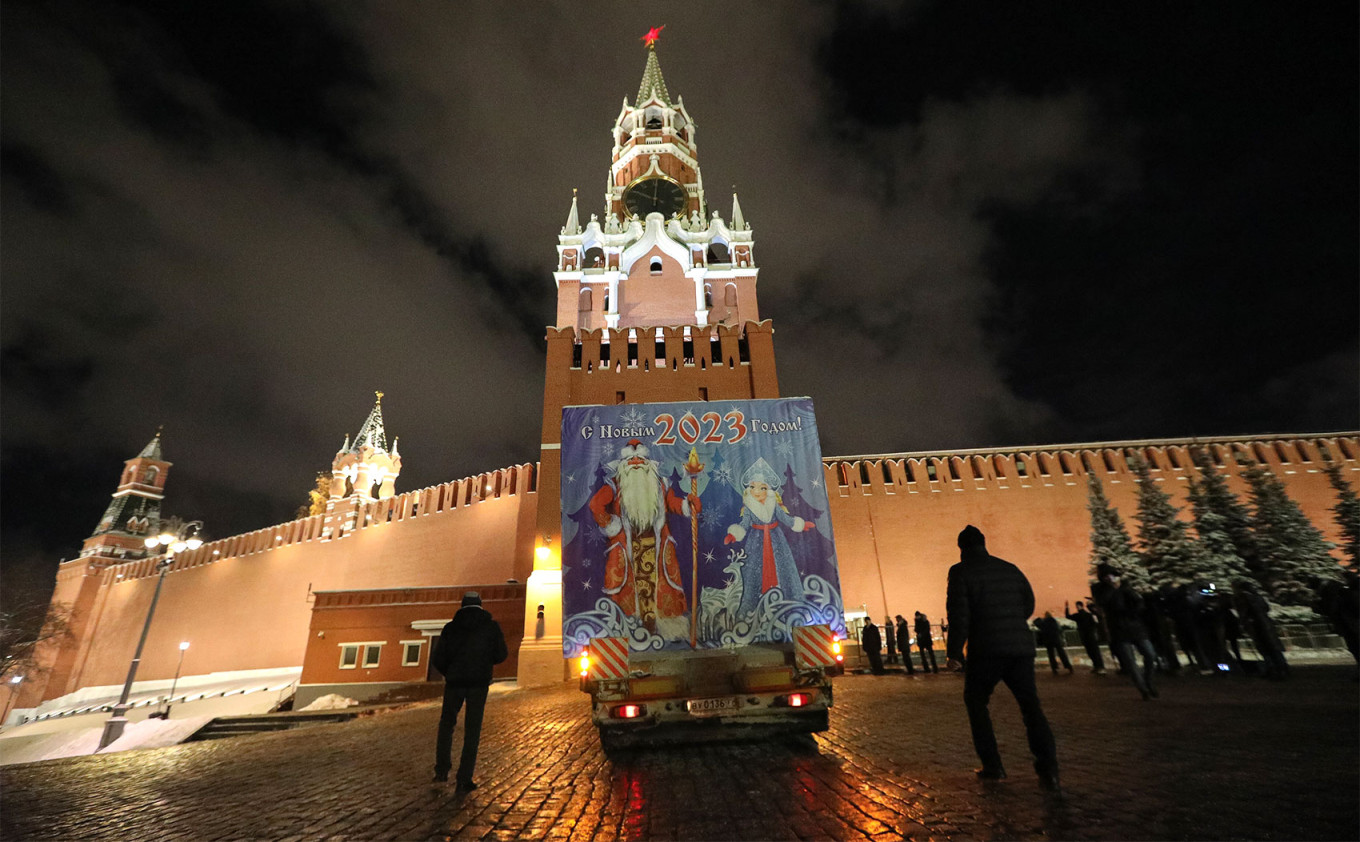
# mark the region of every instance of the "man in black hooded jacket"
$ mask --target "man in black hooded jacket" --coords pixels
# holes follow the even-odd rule
[[[503,663],[509,655],[501,627],[482,606],[479,594],[470,590],[463,595],[460,609],[444,627],[432,650],[432,663],[445,677],[445,688],[436,744],[435,782],[446,782],[451,768],[451,748],[453,732],[459,711],[466,701],[467,707],[463,747],[456,778],[457,788],[463,792],[477,788],[472,779],[478,752],[483,716],[494,664]]]
[[[1034,610],[1034,593],[1026,577],[1015,565],[988,554],[983,533],[970,524],[958,536],[961,560],[949,569],[947,590],[948,648],[949,669],[959,669],[964,659],[964,649],[967,644],[964,697],[975,749],[984,766],[976,772],[979,778],[992,781],[1005,777],[988,707],[991,694],[998,681],[1006,683],[1019,705],[1041,787],[1056,792],[1060,789],[1055,740],[1039,700],[1035,678],[1036,643],[1027,621]]]

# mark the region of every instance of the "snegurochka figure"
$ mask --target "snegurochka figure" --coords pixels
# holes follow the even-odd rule
[[[815,529],[815,524],[790,514],[783,504],[778,491],[780,484],[778,475],[762,457],[743,473],[743,505],[739,522],[729,527],[724,544],[740,543],[746,555],[741,572],[743,589],[739,612],[747,615],[755,611],[763,594],[777,585],[786,600],[798,601],[803,598],[802,582],[789,543],[781,529],[798,533]]]

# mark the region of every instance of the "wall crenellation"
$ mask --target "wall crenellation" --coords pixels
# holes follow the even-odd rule
[[[176,555],[170,569],[171,573],[234,558],[246,557],[289,545],[314,541],[341,540],[364,528],[466,508],[479,502],[536,492],[537,463],[523,463],[361,504],[352,520],[333,537],[326,532],[327,515],[319,514],[205,543],[196,550],[187,550]],[[157,557],[106,566],[98,573],[104,577],[103,586],[157,575]]]
[[[573,356],[570,368],[592,374],[620,373],[626,371],[673,371],[683,368],[707,369],[715,366],[731,368],[752,362],[746,334],[770,330],[767,320],[763,322],[748,321],[740,324],[688,325],[651,328],[608,328],[576,331],[570,327],[561,330],[573,332]]]
[[[1084,484],[1089,473],[1116,481],[1135,482],[1132,461],[1144,459],[1157,482],[1171,478],[1187,482],[1196,474],[1191,451],[1202,448],[1225,475],[1240,474],[1239,457],[1258,463],[1277,474],[1318,473],[1329,459],[1360,472],[1360,436],[1348,432],[1284,438],[1269,436],[1228,437],[1209,440],[1190,439],[1114,442],[1064,447],[890,454],[847,457],[826,457],[823,461],[826,482],[844,498],[854,492],[864,495],[1021,488]]]

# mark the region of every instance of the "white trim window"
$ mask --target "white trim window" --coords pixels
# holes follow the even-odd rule
[[[340,658],[339,669],[356,669],[358,664],[359,648],[359,644],[340,644]]]
[[[400,641],[402,648],[402,659],[401,666],[406,667],[420,666],[421,658],[424,640],[406,640]]]
[[[341,651],[339,669],[356,669],[361,667],[365,669],[372,669],[379,665],[382,647],[386,641],[361,641],[337,644]]]
[[[382,647],[383,643],[369,643],[364,646],[363,659],[363,667],[367,669],[371,668],[375,668],[379,665]]]

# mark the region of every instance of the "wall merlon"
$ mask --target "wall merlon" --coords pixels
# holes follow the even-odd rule
[[[465,508],[476,503],[535,492],[536,463],[524,463],[483,473],[476,476],[402,493],[389,498],[368,502],[340,517],[316,515],[216,540],[176,555],[169,573],[236,558],[241,558],[297,544],[322,540],[326,521],[351,523],[325,539],[339,541],[364,529],[414,517]],[[128,582],[158,574],[155,557],[102,566],[84,563],[90,559],[75,559],[59,567],[57,581],[88,575],[101,575],[103,585]]]
[[[1137,441],[1082,444],[1064,447],[1026,449],[941,451],[824,458],[827,483],[835,483],[842,497],[854,491],[866,495],[904,489],[909,493],[954,489],[1027,488],[1049,485],[1082,485],[1089,474],[1126,482],[1136,482],[1132,465],[1134,458],[1146,461],[1154,478],[1168,482],[1188,480],[1198,474],[1192,458],[1195,451],[1203,448],[1221,472],[1234,477],[1241,474],[1238,457],[1246,458],[1277,474],[1320,471],[1326,462],[1323,449],[1351,470],[1360,471],[1360,434],[1338,433],[1289,438],[1266,436],[1201,440]]]

